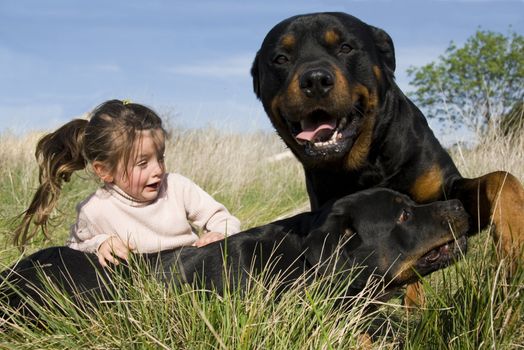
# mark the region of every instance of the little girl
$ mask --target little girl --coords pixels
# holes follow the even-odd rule
[[[158,115],[150,109],[139,104],[113,100],[104,103],[94,110],[89,121],[79,119],[69,122],[54,132],[43,137],[38,143],[36,150],[40,171],[40,185],[15,234],[15,241],[19,244],[25,244],[36,232],[39,226],[47,237],[48,218],[58,199],[63,181],[69,181],[73,171],[84,169],[89,163],[104,185],[77,206],[78,215],[76,223],[72,225],[67,245],[81,251],[97,253],[100,263],[106,267],[108,262],[118,264],[117,258],[127,259],[129,251],[152,252],[188,245],[200,247],[240,231],[240,221],[228,212],[226,208],[190,180],[178,174],[165,172],[164,155],[166,132]],[[199,237],[193,232],[190,222],[205,232]],[[37,225],[34,231],[28,232],[32,221]]]

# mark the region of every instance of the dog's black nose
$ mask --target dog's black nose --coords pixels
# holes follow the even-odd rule
[[[317,98],[325,96],[334,86],[334,77],[328,70],[321,68],[316,69],[312,69],[305,72],[301,75],[299,83],[300,87],[307,97],[312,97]]]

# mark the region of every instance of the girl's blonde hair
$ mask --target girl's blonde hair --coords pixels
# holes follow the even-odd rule
[[[63,182],[68,182],[73,172],[84,168],[89,164],[95,161],[102,162],[109,172],[113,173],[120,164],[127,165],[133,156],[134,146],[140,131],[156,129],[161,130],[163,138],[166,134],[161,118],[151,109],[142,105],[118,100],[110,100],[98,106],[91,114],[89,120],[77,119],[67,123],[55,131],[44,136],[37,144],[35,154],[39,167],[39,185],[27,210],[23,213],[20,225],[15,229],[14,242],[21,247],[34,237],[40,228],[44,235],[48,238],[47,222],[58,200]],[[30,231],[31,223],[36,226]]]

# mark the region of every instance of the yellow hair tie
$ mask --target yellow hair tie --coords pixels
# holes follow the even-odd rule
[[[132,101],[128,99],[124,99],[123,101],[122,99],[122,104],[125,105],[131,104],[132,102]]]

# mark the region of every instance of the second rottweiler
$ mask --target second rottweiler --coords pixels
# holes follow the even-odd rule
[[[387,293],[396,288],[446,266],[461,256],[466,246],[465,234],[468,228],[468,217],[459,201],[455,200],[417,205],[406,196],[387,189],[372,189],[342,198],[312,213],[304,213],[293,217],[254,228],[200,248],[186,247],[154,254],[145,254],[140,257],[158,272],[158,277],[169,283],[186,283],[222,292],[226,284],[231,288],[246,288],[250,276],[264,273],[264,282],[270,282],[279,277],[282,291],[299,277],[310,273],[322,275],[338,274],[346,285],[345,295],[353,295],[362,290],[371,277],[383,278]],[[55,247],[42,250],[24,259],[0,274],[0,302],[30,315],[38,315],[36,304],[49,305],[58,302],[53,300],[54,293],[46,292],[46,284],[55,283],[80,303],[87,297],[92,300],[114,300],[112,270],[102,268],[94,254],[88,254],[65,247]],[[0,313],[0,320],[10,315]],[[360,270],[356,277],[353,268]],[[127,267],[121,265],[126,273]]]

